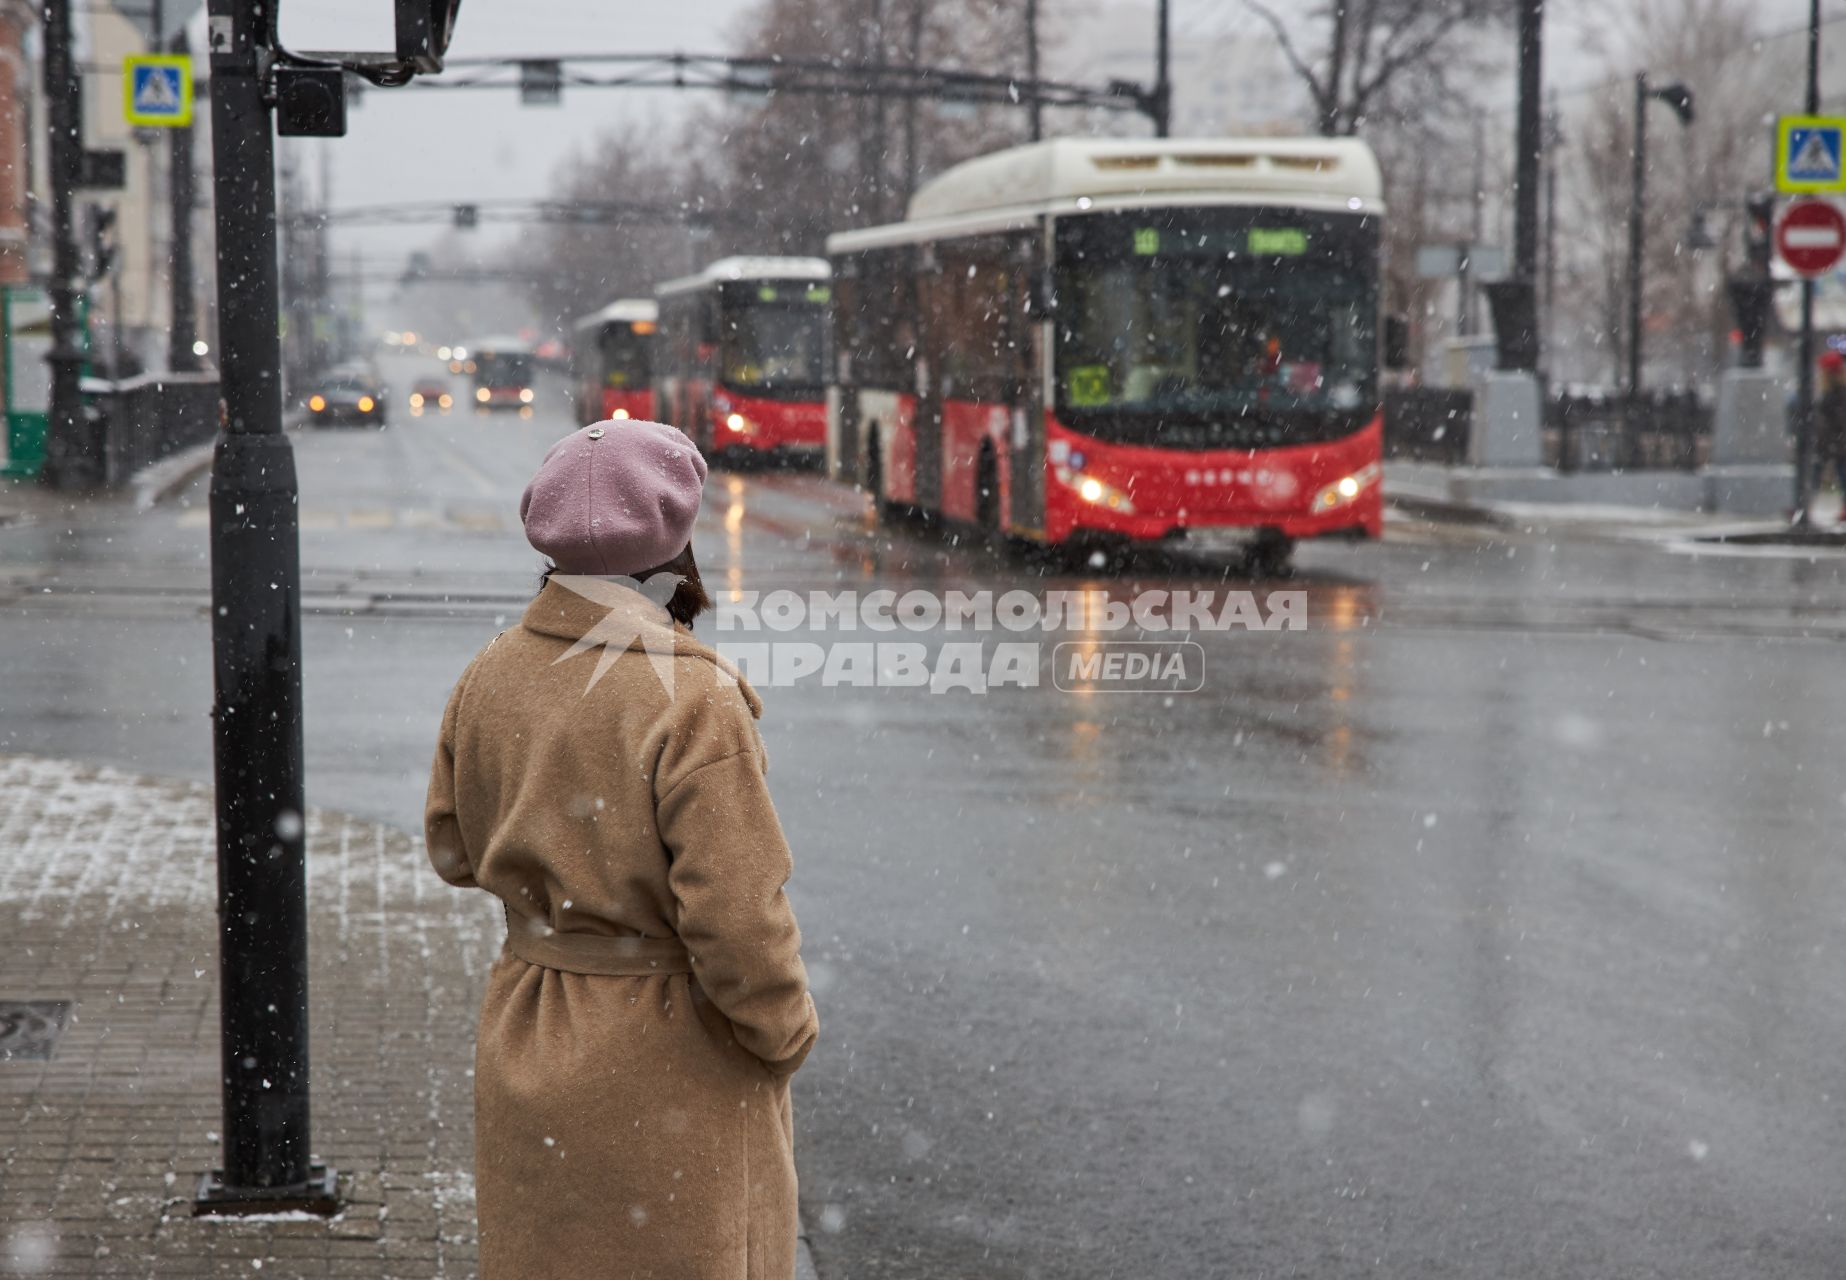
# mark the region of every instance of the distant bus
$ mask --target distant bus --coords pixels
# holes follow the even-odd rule
[[[586,424],[611,419],[630,418],[650,420],[654,417],[652,358],[659,309],[653,300],[622,299],[576,321],[572,360],[579,422]]]
[[[1364,143],[1341,139],[1056,140],[1005,150],[949,169],[917,192],[904,223],[834,234],[827,243],[835,278],[836,385],[829,389],[829,472],[870,490],[882,509],[906,506],[1042,543],[1101,540],[1153,542],[1220,530],[1284,559],[1297,539],[1327,535],[1378,537],[1382,529],[1378,262],[1382,209],[1380,167]]]
[[[659,332],[654,354],[656,412],[686,432],[709,456],[732,450],[819,458],[825,442],[824,365],[831,297],[828,264],[822,259],[793,257],[734,257],[716,261],[698,274],[658,285]]]
[[[474,386],[474,399],[478,407],[489,409],[530,407],[535,398],[537,359],[530,343],[518,338],[489,338],[470,345],[471,378]]]

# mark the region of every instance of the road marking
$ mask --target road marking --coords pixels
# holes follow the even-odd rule
[[[500,491],[486,474],[464,458],[458,450],[451,446],[442,446],[441,455],[453,467],[472,483],[481,495],[490,497],[499,496]]]

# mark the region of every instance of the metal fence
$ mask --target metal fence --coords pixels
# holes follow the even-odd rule
[[[1384,428],[1384,452],[1386,457],[1460,465],[1468,459],[1472,414],[1472,393],[1466,388],[1403,387],[1386,389],[1383,404]]]
[[[1566,395],[1545,397],[1543,444],[1543,463],[1564,472],[1648,470],[1694,470],[1706,463],[1714,410],[1690,391],[1645,392],[1641,397]],[[1410,387],[1386,390],[1384,404],[1385,457],[1461,465],[1469,461],[1474,396],[1467,388]]]
[[[153,373],[117,381],[92,378],[83,381],[85,410],[83,426],[78,438],[48,440],[47,466],[59,488],[115,488],[127,484],[136,472],[189,446],[211,439],[219,426],[220,396],[217,373]]]
[[[1708,456],[1714,411],[1690,391],[1645,392],[1639,397],[1557,396],[1546,401],[1546,462],[1562,471],[1696,470]]]

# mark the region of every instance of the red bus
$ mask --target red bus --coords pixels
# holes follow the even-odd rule
[[[825,259],[793,257],[731,257],[714,262],[701,273],[658,285],[659,331],[655,352],[655,404],[663,419],[685,431],[710,458],[729,452],[820,458],[826,439],[824,358],[830,317],[830,272]]]
[[[629,418],[653,420],[652,354],[659,307],[651,300],[621,299],[576,322],[572,358],[579,421],[586,425],[598,421]]]
[[[473,395],[477,408],[490,410],[508,408],[529,412],[536,395],[537,358],[530,343],[518,337],[486,338],[469,346],[468,368],[474,385]]]
[[[918,190],[905,223],[835,234],[828,241],[835,285],[835,384],[829,388],[828,471],[871,492],[882,511],[904,506],[1040,543],[1234,539],[1279,562],[1299,539],[1331,535],[1378,538],[1382,530],[1378,291],[1382,177],[1367,146],[1344,138],[1252,140],[1054,140],[1006,150],[953,168]]]

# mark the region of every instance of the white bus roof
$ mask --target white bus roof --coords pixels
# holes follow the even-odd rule
[[[598,310],[576,320],[574,327],[579,330],[606,323],[616,322],[655,321],[658,317],[658,304],[650,299],[630,299],[617,300]]]
[[[1341,138],[1108,139],[1068,138],[1023,145],[969,160],[938,175],[914,193],[905,223],[835,233],[827,242],[831,254],[938,237],[1030,226],[1039,216],[1158,205],[1273,204],[1382,213],[1382,177],[1375,155],[1363,141]]]
[[[656,286],[656,297],[692,291],[729,281],[778,279],[825,280],[831,279],[831,268],[826,259],[813,257],[755,256],[734,256],[716,260],[696,274],[667,281]]]

